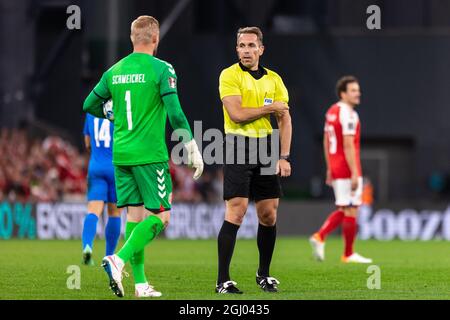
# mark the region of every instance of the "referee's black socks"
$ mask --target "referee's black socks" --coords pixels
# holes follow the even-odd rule
[[[227,221],[224,221],[219,233],[218,238],[218,279],[217,283],[219,284],[230,280],[229,269],[230,264],[234,249],[236,240],[237,233],[240,226],[234,224]]]
[[[258,274],[259,276],[268,277],[269,275],[269,271],[276,240],[276,225],[272,226],[265,226],[260,223],[258,227],[257,240],[257,244],[259,252],[259,265]]]

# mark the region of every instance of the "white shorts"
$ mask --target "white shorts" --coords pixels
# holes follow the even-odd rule
[[[358,177],[358,184],[357,189],[353,192],[351,189],[351,179],[336,179],[332,181],[332,185],[334,192],[336,201],[334,203],[338,206],[360,206],[362,203],[363,181],[363,177]]]

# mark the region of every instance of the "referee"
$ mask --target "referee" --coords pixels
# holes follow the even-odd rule
[[[242,294],[230,277],[229,269],[238,231],[248,207],[249,200],[255,200],[259,223],[257,237],[257,242],[259,253],[259,267],[256,273],[256,282],[265,292],[277,292],[279,281],[270,276],[269,270],[276,239],[276,221],[279,199],[282,194],[280,181],[280,177],[288,177],[291,173],[290,160],[289,156],[292,132],[291,120],[288,104],[288,92],[280,76],[276,73],[260,65],[259,61],[264,51],[262,31],[257,27],[245,27],[238,30],[236,48],[239,62],[223,70],[219,80],[220,97],[223,103],[224,121],[227,158],[224,165],[224,198],[226,206],[225,218],[218,236],[218,277],[215,289],[217,293]],[[270,123],[270,113],[275,115],[280,132],[280,155],[275,155],[277,163],[271,174],[267,174],[267,166],[261,158],[261,149],[271,145],[272,127]],[[234,152],[231,161],[228,156],[230,147]],[[246,158],[244,162],[234,160],[234,154],[241,159]],[[245,142],[240,144],[234,141]],[[266,152],[271,152],[270,148]]]

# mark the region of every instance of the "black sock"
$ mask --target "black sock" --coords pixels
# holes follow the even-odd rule
[[[229,269],[230,264],[233,253],[236,240],[236,236],[239,228],[239,226],[231,223],[227,221],[224,221],[219,233],[218,238],[218,279],[217,284],[222,283],[230,280]]]
[[[257,243],[259,251],[259,264],[258,275],[261,276],[268,277],[269,273],[270,265],[275,245],[276,237],[276,225],[272,226],[266,226],[259,224],[258,228],[257,239]]]

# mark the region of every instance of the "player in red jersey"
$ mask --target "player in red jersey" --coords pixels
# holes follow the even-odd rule
[[[353,245],[357,231],[357,225],[356,221],[358,209],[362,202],[363,183],[360,156],[360,121],[357,113],[354,109],[360,102],[361,93],[358,81],[354,76],[343,76],[337,83],[336,89],[339,101],[328,109],[326,115],[323,140],[325,157],[327,168],[326,183],[333,188],[335,196],[337,210],[331,213],[320,229],[309,239],[313,250],[313,254],[317,260],[323,261],[325,257],[324,249],[326,236],[341,224],[342,226],[345,248],[342,262],[349,263],[372,263],[371,259],[366,258],[353,251]]]

